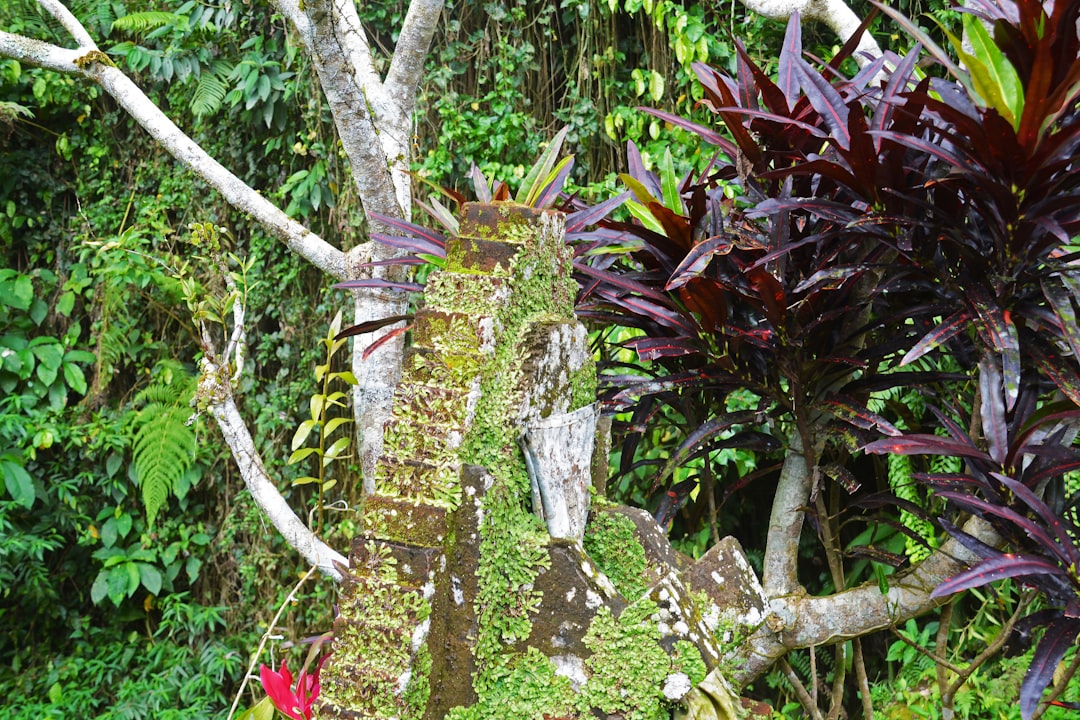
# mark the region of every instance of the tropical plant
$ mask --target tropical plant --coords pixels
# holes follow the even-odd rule
[[[1034,660],[1022,694],[1024,716],[1030,717],[1050,674],[1075,636],[1076,588],[1068,578],[1074,529],[1038,497],[1076,467],[1069,427],[1078,410],[1077,273],[1070,241],[1080,228],[1076,201],[1080,180],[1071,159],[1080,139],[1076,129],[1078,3],[984,3],[976,11],[994,21],[995,45],[966,22],[976,40],[961,72],[936,45],[930,49],[959,80],[926,77],[917,66],[918,51],[902,57],[887,53],[848,78],[840,69],[855,43],[818,68],[803,58],[799,26],[790,22],[774,80],[738,45],[738,78],[695,64],[707,105],[730,135],[661,110],[649,112],[719,148],[720,155],[707,173],[679,177],[669,163],[649,173],[632,146],[625,184],[633,194],[628,222],[609,221],[578,245],[584,311],[589,317],[638,329],[641,334],[620,344],[637,352],[638,363],[611,365],[606,374],[609,408],[630,412],[621,469],[633,468],[635,444],[665,406],[684,419],[682,437],[652,478],[657,487],[680,465],[730,447],[753,447],[764,470],[727,485],[776,480],[764,568],[764,591],[776,600],[803,593],[796,562],[805,511],[825,547],[829,580],[822,589],[846,587],[841,510],[881,500],[867,492],[889,488],[860,458],[862,452],[956,456],[966,463],[962,473],[931,472],[925,465],[913,476],[939,490],[938,496],[994,521],[1015,552],[1035,543],[1040,560],[1026,559],[1028,573],[1040,575],[1060,618]],[[928,399],[925,414],[888,402],[884,413],[868,410],[873,399],[894,388],[915,389]],[[956,535],[998,570],[1009,562],[969,536],[990,537],[977,522]],[[973,586],[996,576],[972,571],[937,592]],[[727,406],[735,389],[748,389],[760,400],[750,409]],[[893,496],[890,502],[923,518],[927,510]],[[967,431],[958,421],[967,408],[975,419]],[[884,588],[903,586],[903,576],[885,580]],[[925,595],[917,604],[924,611],[933,605]]]

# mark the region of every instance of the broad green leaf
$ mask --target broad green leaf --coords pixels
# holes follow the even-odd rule
[[[109,571],[107,582],[107,594],[109,598],[115,606],[119,607],[127,595],[127,591],[129,579],[128,570],[129,567],[135,571],[135,580],[138,584],[138,573],[137,569],[133,568],[129,562],[125,564],[112,567]]]
[[[94,604],[100,604],[103,599],[107,596],[108,590],[108,581],[109,573],[102,569],[97,575],[91,589],[91,599]]]
[[[75,295],[72,291],[66,291],[60,295],[57,302],[56,309],[58,313],[65,317],[69,317],[74,307]]]
[[[343,417],[336,417],[327,422],[325,430],[325,435],[328,436],[341,425],[352,422],[351,418]]]
[[[297,429],[292,440],[290,449],[294,451],[303,445],[316,425],[314,420],[309,419],[302,422]]]
[[[39,363],[35,369],[36,374],[38,378],[44,386],[49,387],[55,382],[57,375],[57,370],[50,368],[43,364]]]
[[[305,448],[301,448],[293,452],[286,463],[290,465],[301,461],[313,454],[317,454],[321,455],[322,451],[317,447],[309,447]]]
[[[355,376],[351,371],[344,371],[340,372],[331,373],[331,379],[338,379],[351,386],[358,385],[358,381]]]
[[[275,708],[270,697],[266,696],[256,705],[242,712],[236,716],[236,720],[274,720]]]
[[[33,298],[28,314],[35,325],[40,326],[47,316],[49,308],[45,302],[39,298]]]
[[[28,472],[21,465],[9,460],[2,460],[0,466],[2,467],[6,490],[13,500],[27,509],[31,508],[36,498],[36,493],[32,479]]]
[[[83,370],[77,365],[70,363],[64,363],[63,368],[64,379],[69,388],[78,393],[85,395],[87,391],[87,384]]]
[[[659,234],[666,236],[666,233],[661,223],[652,214],[646,207],[634,201],[627,201],[625,205],[628,211],[636,218],[641,221],[645,227]]]
[[[120,537],[126,537],[130,531],[132,526],[132,516],[127,513],[121,513],[116,519],[116,526],[119,533]]]
[[[316,366],[315,371],[315,378],[317,382],[322,382],[324,376],[329,369],[329,364],[321,364]],[[333,343],[332,339],[328,341]]]
[[[138,563],[130,562],[118,567],[125,570],[127,578],[126,596],[131,597],[137,591],[141,583],[141,575],[139,570]]]
[[[343,437],[336,440],[326,451],[325,456],[325,460],[328,460],[336,458],[349,447],[351,441],[351,437]]]
[[[0,303],[21,310],[28,310],[33,299],[33,290],[31,278],[24,275],[17,275],[12,282],[7,280],[0,282]]]
[[[162,577],[160,571],[152,565],[145,563],[137,563],[141,585],[147,589],[152,594],[156,596],[160,593],[162,585]]]
[[[665,85],[664,76],[655,70],[651,70],[649,78],[649,95],[653,102],[659,103],[663,96]]]
[[[1024,104],[1024,89],[1016,70],[998,47],[981,21],[970,13],[962,14],[964,30],[971,44],[976,62],[970,63],[969,68],[977,91],[1004,117],[1012,124],[1014,128],[1018,128],[1022,116]]]
[[[115,517],[110,517],[102,526],[100,530],[100,534],[103,545],[107,548],[112,548],[115,544],[119,536],[119,529],[117,525],[117,521]]]
[[[321,394],[315,394],[310,399],[310,416],[313,422],[319,422],[321,419],[325,408],[326,400],[326,396]]]
[[[190,583],[194,583],[198,578],[202,564],[202,560],[193,555],[188,557],[185,564],[185,569]]]

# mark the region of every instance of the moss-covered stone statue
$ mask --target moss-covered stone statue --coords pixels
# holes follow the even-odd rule
[[[320,717],[535,720],[584,717],[654,718],[734,718],[739,702],[716,671],[727,636],[761,615],[763,599],[737,545],[722,543],[694,566],[679,558],[648,513],[606,503],[591,487],[596,426],[595,371],[585,332],[572,313],[575,291],[560,213],[506,203],[465,205],[460,235],[447,243],[447,269],[431,274],[415,329],[376,478],[376,492],[365,499],[362,533],[354,542],[335,627],[334,655],[324,669]],[[606,476],[606,445],[596,449],[599,482]],[[725,619],[721,608],[738,610]]]

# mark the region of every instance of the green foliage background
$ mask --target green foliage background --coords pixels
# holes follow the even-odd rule
[[[240,400],[269,469],[297,509],[313,503],[313,489],[288,487],[301,469],[288,467],[289,441],[316,386],[310,369],[320,360],[318,342],[340,301],[326,281],[183,171],[95,86],[0,59],[0,470],[0,695],[21,699],[4,717],[223,718],[257,639],[303,567],[264,524],[210,424],[188,418],[199,345],[184,311],[179,277],[191,277],[211,290],[215,282],[185,240],[187,223],[212,222],[230,228],[238,257],[252,258],[260,280],[249,293],[250,367]],[[775,55],[784,27],[747,15],[740,4],[661,0],[488,1],[447,3],[425,76],[414,131],[415,173],[431,183],[461,186],[474,161],[489,175],[515,182],[557,128],[569,124],[577,187],[586,198],[607,197],[625,163],[625,142],[635,141],[648,164],[670,150],[677,167],[702,166],[710,157],[700,145],[635,108],[644,104],[692,115],[698,92],[688,70],[694,60],[733,67],[733,33],[765,61]],[[70,5],[105,48],[174,120],[224,164],[321,234],[349,247],[364,239],[359,203],[310,66],[267,3],[216,5],[79,0]],[[333,589],[320,581],[286,612],[283,635],[294,639],[324,631],[332,619]],[[9,0],[0,6],[0,29],[66,43],[29,0]],[[406,3],[363,3],[360,9],[378,47],[392,47]],[[899,3],[905,12],[950,17],[938,0]],[[330,500],[357,501],[356,475],[337,484]],[[347,518],[332,524],[331,544],[345,548],[353,525]],[[905,41],[878,21],[879,40],[897,50]],[[810,38],[825,57],[839,44],[825,33]],[[684,540],[689,551],[705,549],[708,527]],[[632,476],[618,488],[624,498],[642,498]],[[752,456],[721,459],[744,472]],[[765,512],[751,500],[739,513]]]

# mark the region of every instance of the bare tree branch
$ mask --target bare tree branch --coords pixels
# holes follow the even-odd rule
[[[425,61],[437,23],[443,7],[443,0],[412,0],[406,15],[386,78],[385,84],[393,100],[399,107],[411,110],[415,105],[416,88],[424,68]]]
[[[858,30],[861,20],[843,0],[740,0],[745,7],[766,17],[777,20],[786,20],[798,11],[801,19],[821,22],[830,28],[845,42]],[[855,52],[855,58],[860,66],[866,65],[871,59],[882,56],[882,51],[869,32],[863,32]]]
[[[883,593],[877,583],[873,582],[827,596],[790,595],[782,597],[770,596],[778,628],[776,632],[765,626],[737,651],[733,666],[738,668],[732,680],[741,686],[750,682],[790,650],[832,644],[870,633],[923,614],[946,601],[929,597],[942,581],[980,559],[955,540],[950,538],[939,550],[907,572],[891,577],[887,591]],[[989,545],[997,545],[1001,540],[987,522],[973,516],[963,527],[964,531]]]

